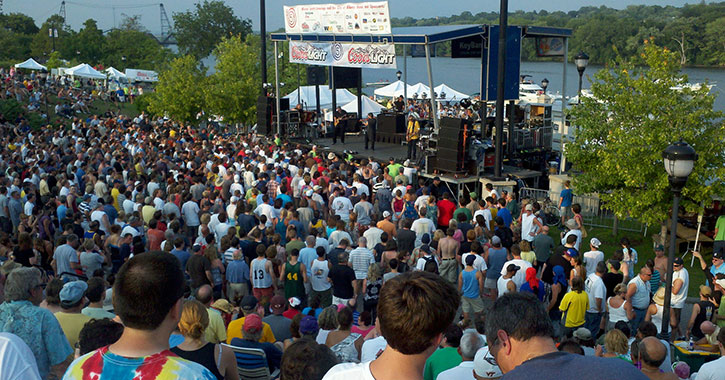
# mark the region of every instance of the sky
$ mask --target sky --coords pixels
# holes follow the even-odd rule
[[[119,23],[124,13],[128,15],[141,15],[141,23],[154,33],[160,32],[160,21],[159,0],[66,0],[67,21],[73,29],[77,30],[87,18],[95,18],[100,28],[106,30],[114,27],[114,20]],[[410,16],[416,18],[443,16],[448,16],[466,11],[474,13],[499,10],[499,1],[493,0],[482,1],[478,0],[389,0],[391,16],[399,18]],[[614,8],[624,8],[629,5],[668,5],[681,6],[687,3],[695,3],[700,1],[691,0],[549,0],[543,9],[541,0],[519,0],[509,2],[509,11],[524,10],[570,11],[585,6],[599,6],[604,5]],[[59,11],[61,0],[4,0],[3,13],[21,12],[35,18],[38,27],[51,15]],[[283,27],[283,5],[330,3],[342,3],[346,1],[314,0],[266,0],[267,20],[267,30],[274,30]],[[252,19],[254,31],[259,29],[259,0],[238,0],[225,2],[233,9],[238,17]],[[163,4],[170,19],[174,12],[183,12],[193,7],[197,0],[168,0]]]

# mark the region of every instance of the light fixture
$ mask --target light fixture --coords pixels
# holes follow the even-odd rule
[[[581,98],[582,80],[583,74],[588,64],[589,60],[589,56],[581,51],[573,58],[579,74],[578,97],[578,103],[581,103]]]
[[[546,94],[546,91],[549,84],[549,82],[547,78],[544,78],[541,82],[541,84],[544,94]]]
[[[396,73],[397,79],[400,80],[402,76],[402,72],[398,70]]]

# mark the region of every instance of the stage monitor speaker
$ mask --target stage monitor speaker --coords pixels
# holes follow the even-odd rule
[[[327,82],[327,74],[325,66],[317,66],[313,65],[307,67],[307,85],[325,85]]]
[[[286,111],[290,109],[290,99],[288,98],[280,98],[280,111]]]
[[[378,132],[394,134],[397,133],[405,133],[405,116],[402,114],[386,114],[380,113],[377,118],[377,130]]]
[[[272,133],[272,116],[274,113],[274,107],[275,99],[272,97],[263,96],[259,96],[257,103],[257,133],[260,134],[268,135]]]
[[[334,76],[334,82],[335,88],[339,89],[346,88],[357,88],[361,81],[361,69],[359,68],[333,67],[331,71]],[[329,83],[332,85],[332,82]]]

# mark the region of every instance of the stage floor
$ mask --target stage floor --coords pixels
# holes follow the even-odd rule
[[[317,144],[318,151],[327,152],[333,152],[341,155],[345,151],[354,151],[353,156],[358,159],[363,158],[372,158],[377,161],[382,162],[387,162],[392,157],[401,162],[407,158],[407,146],[404,145],[376,142],[374,151],[371,149],[365,150],[364,136],[350,135],[346,135],[344,144],[338,140],[333,146],[331,138],[324,138],[312,139],[310,143],[300,142],[303,145],[310,147]],[[417,158],[420,159],[422,152],[418,152]]]

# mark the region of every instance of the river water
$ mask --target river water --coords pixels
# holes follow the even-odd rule
[[[453,59],[446,57],[433,57],[431,61],[433,72],[433,79],[435,87],[443,83],[456,90],[467,94],[480,93],[480,76],[481,64],[479,59]],[[548,93],[561,93],[562,87],[562,74],[563,64],[558,62],[522,62],[520,70],[521,75],[527,74],[533,76],[529,79],[539,84],[545,77],[550,83],[547,89]],[[686,68],[682,71],[688,75],[689,83],[701,83],[707,81],[715,86],[711,89],[717,96],[714,106],[716,110],[725,111],[725,69],[705,68]],[[425,58],[415,58],[407,57],[408,84],[413,84],[421,82],[428,86],[427,70]],[[363,69],[363,83],[386,81],[392,82],[397,80],[395,69]],[[578,73],[574,64],[569,62],[567,69],[566,96],[575,96],[578,88]],[[589,76],[593,76],[602,66],[590,65],[584,73],[582,88],[589,88]],[[403,57],[397,57],[397,65],[399,70],[403,71]],[[372,94],[374,88],[365,88],[364,93]]]

